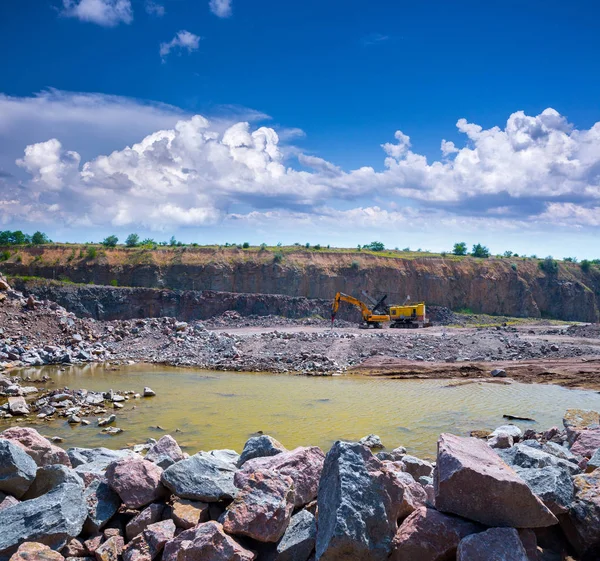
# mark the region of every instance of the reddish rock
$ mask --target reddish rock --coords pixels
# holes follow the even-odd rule
[[[276,542],[282,537],[289,523],[294,505],[294,486],[292,478],[269,470],[259,470],[249,476],[245,484],[227,510],[223,519],[223,528],[227,533],[247,536],[261,542]]]
[[[444,561],[453,559],[460,541],[464,537],[484,529],[479,525],[454,516],[447,515],[426,507],[419,507],[402,523],[392,543],[392,553],[389,561]]]
[[[244,548],[229,536],[224,533],[222,525],[217,522],[210,521],[183,532],[165,544],[162,561],[252,561],[256,558],[254,553]]]
[[[12,496],[8,495],[2,500],[0,500],[0,511],[20,503],[19,502],[19,500]]]
[[[66,557],[83,557],[87,555],[88,551],[83,542],[79,539],[73,538],[67,544],[60,552]]]
[[[96,550],[99,548],[102,543],[103,539],[103,535],[99,533],[87,539],[84,543],[87,550],[90,555],[94,555]]]
[[[152,561],[152,557],[150,553],[150,548],[143,535],[144,534],[140,534],[128,543],[123,552],[123,561]]]
[[[523,480],[484,442],[477,439],[460,437],[449,434],[442,434],[438,441],[438,451],[436,469],[434,473],[435,504],[437,509],[443,512],[452,513],[489,526],[504,526],[520,528],[530,528],[550,526],[558,522],[555,516],[531,490]]]
[[[600,427],[600,415],[598,412],[590,410],[574,409],[568,409],[564,415],[563,420],[563,424],[566,430],[568,442],[572,445],[580,431],[591,429],[596,429]]]
[[[160,481],[163,470],[155,464],[139,458],[126,458],[117,462],[110,464],[106,471],[106,476],[109,486],[118,494],[125,505],[132,508],[140,508],[164,496],[165,490]]]
[[[403,520],[419,507],[424,506],[428,499],[426,491],[420,483],[416,482],[411,475],[403,471],[402,462],[383,461],[382,471],[388,474],[388,491],[392,500],[392,506],[396,508],[394,516],[397,520]]]
[[[528,561],[539,561],[538,556],[537,543],[537,539],[536,535],[534,531],[530,529],[518,529],[519,536],[527,555]]]
[[[124,543],[123,538],[119,536],[114,536],[107,540],[95,550],[95,556],[97,561],[119,561],[119,556],[123,553]]]
[[[462,539],[458,546],[457,553],[457,561],[529,561],[527,554],[516,529],[512,528],[492,528],[488,530],[480,533],[470,535]]]
[[[176,441],[171,435],[165,435],[159,439],[157,443],[152,446],[145,457],[145,459],[154,463],[161,464],[167,459],[167,463],[174,463],[185,459],[185,455]]]
[[[209,517],[209,505],[206,503],[176,498],[173,503],[172,508],[172,517],[177,527],[184,529],[189,529],[199,524],[199,523],[207,521]]]
[[[174,522],[169,519],[149,525],[144,531],[143,534],[144,539],[148,545],[151,558],[153,559],[158,556],[163,549],[166,543],[174,537],[176,528]]]
[[[47,546],[39,543],[31,542],[25,542],[19,546],[18,550],[10,557],[10,561],[64,561],[64,557],[59,553]]]
[[[294,483],[295,493],[295,507],[299,507],[309,503],[316,498],[321,474],[325,457],[320,447],[299,447],[291,451],[285,451],[273,456],[250,459],[244,463],[242,469],[236,473],[234,480],[236,487],[240,488],[244,487],[250,475],[258,470],[272,470],[280,474],[291,477]]]
[[[588,459],[592,457],[596,451],[600,448],[600,429],[589,429],[580,431],[573,437],[574,441],[570,449],[573,454],[577,456],[581,456]]]
[[[15,443],[22,447],[33,459],[39,467],[57,464],[62,464],[71,467],[71,463],[66,452],[60,448],[50,443],[50,441],[40,435],[34,428],[12,427],[1,433],[2,437]]]
[[[126,536],[128,540],[132,539],[143,531],[148,526],[161,520],[165,506],[158,503],[153,503],[146,508],[131,520],[127,523],[125,530]]]

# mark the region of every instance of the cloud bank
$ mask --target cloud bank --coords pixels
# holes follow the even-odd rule
[[[63,15],[76,18],[82,21],[94,23],[102,26],[111,27],[118,25],[120,23],[130,24],[133,20],[133,14],[130,0],[63,0]]]
[[[171,51],[179,49],[185,49],[190,53],[196,50],[198,50],[199,46],[200,37],[186,30],[182,30],[177,32],[174,38],[169,42],[161,43],[160,48],[160,55],[164,60],[166,56],[170,54]]]

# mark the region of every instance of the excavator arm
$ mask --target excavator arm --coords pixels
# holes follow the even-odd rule
[[[335,296],[332,306],[332,327],[341,302],[346,302],[360,309],[363,322],[364,322],[368,325],[379,326],[381,322],[386,322],[390,320],[389,315],[375,315],[367,306],[364,302],[352,296],[339,292]]]

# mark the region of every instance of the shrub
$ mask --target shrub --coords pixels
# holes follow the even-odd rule
[[[315,250],[319,250],[321,249],[321,245],[320,244],[316,244],[314,247]]]
[[[93,260],[94,259],[97,257],[97,251],[96,247],[92,246],[88,246],[90,247],[87,247],[86,255],[87,259]]]
[[[356,270],[358,270],[360,266],[359,262],[355,260],[354,259],[351,263],[351,269]]]
[[[381,251],[385,250],[385,246],[382,242],[376,241],[374,241],[369,244],[363,246],[363,249],[367,249],[373,251]]]
[[[503,257],[509,258],[513,256],[513,252],[511,251],[506,251],[503,253]]]
[[[132,233],[126,238],[125,245],[128,247],[137,247],[140,243],[140,239],[138,234],[134,233]]]
[[[410,252],[410,247],[406,247],[401,250],[404,252]]]
[[[580,264],[581,270],[585,273],[589,272],[591,265],[590,261],[586,259],[583,259]]]
[[[539,262],[538,267],[548,274],[556,274],[558,271],[558,263],[554,260],[552,256],[549,256]]]
[[[0,261],[5,261],[9,259],[11,255],[11,253],[9,250],[5,250],[0,253]]]
[[[305,245],[305,248],[308,249],[310,248],[310,243],[307,242]]]
[[[278,242],[277,245],[277,247],[282,247],[282,242]]]
[[[577,263],[577,258],[575,257],[564,257],[563,260],[564,262]]]
[[[260,247],[260,251],[266,251],[267,249],[267,244],[263,242],[264,243],[261,243]]]
[[[284,256],[282,252],[277,252],[274,254],[273,261],[275,263],[279,263],[283,260]]]
[[[467,254],[467,246],[465,242],[459,242],[454,244],[453,249],[453,254],[459,256],[463,256]]]
[[[511,268],[513,271],[517,271],[517,264],[515,263],[511,263]]]
[[[440,253],[441,257],[445,257],[447,256],[447,252],[445,251],[443,251]]]
[[[242,244],[242,248],[244,249],[248,249],[250,246],[251,245],[247,242],[245,242]]]
[[[108,247],[114,247],[117,245],[118,241],[118,237],[114,235],[111,235],[107,237],[101,242],[103,246]]]
[[[490,254],[489,250],[487,247],[483,246],[480,244],[474,244],[473,246],[472,253],[473,257],[480,258],[489,258]]]
[[[15,259],[16,264],[17,263],[21,263],[22,261],[22,256],[18,254]]]
[[[118,286],[118,282],[117,279],[112,279],[109,284],[114,287],[117,287]]]

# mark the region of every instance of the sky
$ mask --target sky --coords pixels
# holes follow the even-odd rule
[[[201,243],[305,243],[351,247],[377,240],[391,247],[443,251],[460,241],[486,244],[492,252],[600,258],[600,34],[596,33],[600,7],[595,1],[507,0],[501,2],[421,0],[381,0],[3,0],[0,4],[0,190],[0,229],[44,230],[54,241],[95,241],[114,233],[122,240],[132,231],[149,238]]]

